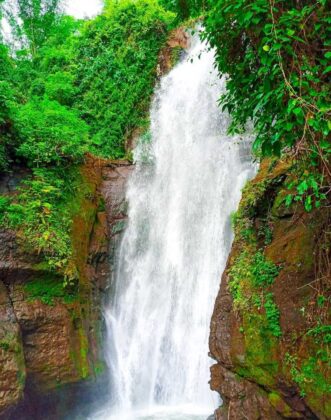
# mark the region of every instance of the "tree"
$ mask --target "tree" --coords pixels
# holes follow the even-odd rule
[[[199,16],[207,7],[207,0],[160,0],[160,2],[164,7],[177,13],[180,19],[184,20],[188,18],[194,16],[192,17]]]
[[[38,50],[44,43],[48,37],[61,14],[61,6],[62,0],[14,0],[6,9],[6,14],[13,29],[13,33],[24,49],[24,46],[34,58]]]

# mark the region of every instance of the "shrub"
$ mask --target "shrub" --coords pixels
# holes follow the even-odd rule
[[[83,121],[79,119],[77,112],[68,109],[57,102],[46,99],[39,99],[35,98],[19,108],[16,118],[16,125],[21,141],[17,153],[28,161],[31,166],[37,166],[51,164],[59,164],[69,159],[74,161],[81,160],[85,152],[88,138],[88,127]]]
[[[50,100],[54,100],[60,103],[61,105],[72,106],[74,102],[77,93],[77,89],[74,85],[74,77],[71,73],[62,71],[51,74],[47,77],[45,85],[45,94]]]
[[[69,280],[75,279],[76,273],[71,261],[72,253],[72,245],[70,236],[72,219],[67,203],[73,194],[76,181],[76,175],[74,170],[65,168],[49,169],[33,169],[33,177],[24,181],[20,187],[16,196],[12,197],[10,204],[6,198],[2,197],[0,201],[0,212],[4,224],[17,230],[22,243],[28,250],[43,256],[47,263],[50,270],[58,271],[65,275]]]

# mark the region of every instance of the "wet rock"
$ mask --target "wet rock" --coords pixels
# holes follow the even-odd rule
[[[271,217],[272,223],[272,240],[267,244],[260,244],[267,259],[280,267],[279,275],[275,279],[274,283],[267,291],[272,294],[280,314],[279,321],[283,337],[277,339],[265,335],[252,313],[257,310],[251,303],[240,309],[235,308],[232,296],[229,290],[229,270],[240,253],[248,248],[244,240],[235,240],[221,284],[220,290],[215,303],[210,332],[210,353],[216,363],[211,369],[211,388],[220,393],[224,402],[223,406],[215,412],[215,420],[226,419],[240,420],[245,419],[253,420],[257,419],[266,420],[283,418],[328,419],[328,400],[326,396],[314,395],[314,386],[305,398],[300,395],[300,391],[291,374],[291,366],[285,362],[287,354],[295,354],[298,359],[306,360],[314,349],[314,342],[303,341],[303,331],[307,331],[314,321],[314,312],[308,308],[316,301],[316,290],[308,285],[316,278],[315,274],[314,256],[319,238],[330,224],[326,209],[308,213],[298,206],[294,210],[284,207],[284,192],[283,185],[289,167],[281,162],[268,172],[268,165],[264,162],[253,183],[257,190],[268,179],[273,189],[266,189],[256,202],[256,208],[251,209],[254,229],[259,232],[265,225],[266,216]]]
[[[263,419],[276,420],[281,419],[281,417],[268,400],[268,394],[257,386],[250,382],[242,379],[227,369],[219,365],[212,366],[212,381],[211,385],[212,389],[219,392],[224,400],[224,406],[215,412],[215,420],[221,420],[225,419],[232,420],[242,420],[246,419],[253,420]]]
[[[180,52],[189,47],[189,42],[190,38],[185,28],[177,28],[171,32],[166,45],[161,51],[159,56],[159,60],[157,68],[157,74],[159,78],[168,73],[171,69],[175,63],[178,58],[175,53],[176,51]]]
[[[15,316],[8,292],[2,281],[0,281],[0,414],[8,407],[17,403],[22,398],[25,381],[25,370],[23,350],[20,328]]]
[[[17,188],[22,180],[28,175],[32,172],[27,169],[18,166],[14,166],[11,173],[4,174],[0,174],[0,194],[6,194],[14,192]]]
[[[76,263],[79,273],[79,292],[77,298],[66,303],[64,299],[55,299],[46,303],[39,298],[30,296],[27,287],[33,280],[53,277],[55,273],[48,273],[38,256],[29,253],[18,244],[15,232],[4,230],[0,231],[0,419],[27,419],[61,418],[60,410],[67,410],[69,406],[73,407],[85,389],[93,390],[97,385],[96,378],[103,384],[97,395],[107,392],[107,385],[103,355],[103,323],[102,308],[112,268],[110,262],[116,260],[115,250],[123,232],[126,216],[125,190],[127,179],[133,168],[128,162],[109,162],[88,157],[81,171],[84,182],[89,184],[90,195],[82,198],[81,211],[73,221],[72,239],[74,244]],[[54,407],[58,402],[60,407]],[[52,413],[57,413],[54,418]]]

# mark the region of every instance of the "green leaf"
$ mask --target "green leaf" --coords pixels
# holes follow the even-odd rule
[[[268,45],[264,45],[263,48],[263,50],[267,52],[270,51],[270,46]]]
[[[329,141],[328,143],[328,141],[323,139],[324,140],[321,140],[319,144],[321,149],[324,150],[329,150],[331,149],[331,145]]]
[[[304,113],[302,109],[303,108],[297,107],[293,109],[293,113],[298,117],[304,117]]]
[[[253,12],[250,11],[250,12],[245,13],[244,17],[244,21],[246,22],[250,20],[251,20],[251,19],[253,16],[254,15]]]
[[[290,195],[287,195],[285,199],[285,203],[286,207],[289,207],[292,203],[293,199],[293,195],[289,194]]]
[[[306,180],[303,181],[298,185],[297,190],[300,195],[304,194],[308,189],[308,185]]]
[[[323,72],[322,74],[326,74],[330,72],[331,72],[331,66],[330,66],[326,67],[326,68]]]
[[[305,209],[308,213],[309,212],[312,210],[312,200],[311,196],[308,196],[304,203],[305,207]]]

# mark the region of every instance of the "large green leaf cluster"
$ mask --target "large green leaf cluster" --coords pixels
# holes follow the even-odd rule
[[[331,90],[330,78],[331,72],[331,15],[330,2],[326,0],[309,1],[281,0],[217,0],[210,3],[210,10],[205,23],[206,27],[205,36],[216,50],[216,61],[220,72],[227,75],[227,90],[220,101],[232,116],[232,131],[241,130],[249,121],[253,122],[256,135],[254,148],[264,155],[278,155],[291,152],[298,165],[298,177],[297,188],[310,200],[305,203],[308,210],[312,208],[312,197],[316,197],[316,190],[320,191],[316,201],[318,206],[328,189],[330,183],[331,127],[331,108],[330,104]],[[314,190],[310,187],[315,184],[319,187]]]

